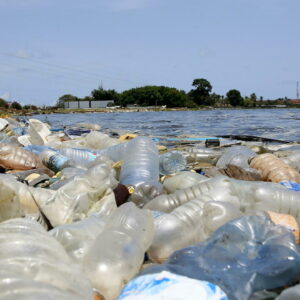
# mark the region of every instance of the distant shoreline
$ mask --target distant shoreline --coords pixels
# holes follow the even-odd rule
[[[129,108],[112,108],[86,109],[53,109],[49,108],[34,110],[24,110],[6,109],[0,110],[0,117],[4,117],[14,115],[26,116],[30,116],[42,114],[66,114],[89,113],[115,113],[138,112],[148,112],[171,111],[194,111],[217,110],[238,110],[261,109],[289,109],[300,108],[300,106],[275,107],[268,106],[264,106],[262,107],[210,107],[188,108],[184,107],[174,108],[149,108],[145,107]]]

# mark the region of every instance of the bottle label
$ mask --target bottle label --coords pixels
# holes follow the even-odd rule
[[[122,291],[118,299],[119,300],[176,300],[187,300],[185,299],[194,300],[228,300],[226,294],[217,286],[206,281],[202,281],[171,273],[167,271],[164,271],[160,273],[146,275],[137,277],[128,283]]]
[[[65,157],[58,154],[53,154],[55,155],[50,156],[48,161],[48,165],[50,169],[52,169],[57,172],[61,170],[66,162],[70,160],[69,159]]]

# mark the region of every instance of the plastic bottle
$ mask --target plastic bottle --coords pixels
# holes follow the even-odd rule
[[[95,212],[99,212],[106,203],[102,201],[107,197],[112,197],[114,202],[114,194],[112,190],[117,186],[117,182],[114,176],[114,170],[108,166],[103,164],[99,164],[89,169],[82,176],[75,176],[73,180],[67,183],[57,190],[55,191],[35,188],[30,190],[39,206],[50,222],[54,226],[65,224],[84,219],[89,215]]]
[[[94,131],[93,131],[86,135],[87,148],[96,149],[101,149],[109,147],[115,145],[122,143],[117,139],[109,137],[108,135],[100,132]]]
[[[172,194],[166,195],[161,195],[155,198],[145,205],[145,208],[157,211],[170,212],[177,207],[191,200],[198,198],[204,201],[221,201],[230,202],[234,204],[239,204],[238,195],[232,194],[231,187],[232,183],[231,183],[230,179],[224,176],[219,176],[197,184],[185,189],[179,190]]]
[[[18,147],[12,144],[1,144],[0,142],[0,166],[1,166],[7,169],[26,170],[43,167],[43,165],[39,157],[31,152],[27,151],[20,147]]]
[[[89,248],[93,243],[97,236],[104,230],[106,223],[106,219],[95,215],[93,215],[81,221],[70,224],[61,225],[56,227],[49,232],[55,239],[59,241],[71,258],[75,261],[80,262],[85,254],[86,254]]]
[[[44,230],[38,223],[24,219],[13,219],[0,224],[0,299],[38,299],[38,296],[45,295],[42,299],[53,299],[52,295],[60,297],[56,299],[73,299],[72,296],[76,299],[83,299],[90,300],[93,298],[92,289],[88,280],[83,275],[80,267],[72,262],[61,245]],[[45,294],[45,292],[50,292],[49,298]]]
[[[177,190],[188,188],[198,183],[208,180],[209,178],[205,176],[195,172],[188,171],[184,171],[178,173],[174,176],[164,179],[163,186],[167,193],[173,193]]]
[[[154,142],[150,138],[144,137],[138,137],[128,142],[127,148],[123,159],[124,163],[121,170],[120,179],[120,183],[127,185],[137,185],[144,182],[153,182],[154,186],[158,183],[159,175],[159,160],[158,151]]]
[[[116,299],[124,283],[128,281],[137,274],[144,260],[144,254],[152,242],[154,230],[153,219],[152,215],[149,211],[137,209],[133,203],[126,203],[118,208],[110,217],[104,231],[100,233],[84,258],[82,264],[88,277],[92,283],[94,289],[107,300],[111,300]]]
[[[72,160],[67,157],[66,157],[55,151],[49,150],[45,150],[47,151],[43,151],[40,155],[40,157],[45,166],[47,166],[47,167],[55,172],[57,172],[67,167],[69,167],[73,165],[73,164]]]
[[[218,150],[209,148],[203,148],[189,147],[184,149],[184,154],[186,158],[188,163],[193,163],[197,162],[202,163],[208,163],[213,165],[217,164],[216,163],[223,153],[223,150],[219,149]]]
[[[171,213],[162,215],[154,219],[155,229],[155,233],[153,241],[147,253],[150,259],[155,262],[161,263],[164,261],[175,251],[204,240],[215,230],[229,221],[233,219],[242,216],[238,208],[232,204],[223,202],[204,202],[198,199],[196,199],[185,203],[172,211]]]
[[[220,168],[226,168],[227,165],[235,165],[244,168],[249,168],[249,159],[256,156],[256,153],[248,148],[244,146],[234,146],[227,149],[217,162],[216,166]]]
[[[293,153],[283,158],[282,159],[283,162],[287,164],[291,167],[295,169],[299,172],[300,170],[300,151],[294,151]]]
[[[64,149],[60,149],[60,154],[72,160],[76,166],[85,166],[89,163],[93,161],[97,158],[98,154],[94,151],[93,151],[86,149],[62,148]]]
[[[300,174],[296,170],[292,168],[274,155],[269,153],[259,155],[251,160],[250,165],[253,168],[260,170],[262,175],[263,180],[275,182],[280,182],[286,180],[292,181],[300,183]]]
[[[166,271],[195,279],[207,281],[218,286],[225,292],[229,299],[238,300],[248,300],[254,292],[266,289],[271,289],[283,286],[289,283],[300,275],[300,254],[299,247],[295,245],[294,238],[290,231],[283,227],[276,225],[267,217],[251,216],[244,216],[244,217],[230,221],[215,231],[211,237],[205,241],[175,252],[171,256],[164,264],[154,266],[144,269],[140,276],[151,274],[156,274],[162,271]]]
[[[172,151],[163,154],[159,156],[159,171],[161,175],[165,175],[177,173],[186,169],[187,165],[186,159],[182,153],[178,151]]]

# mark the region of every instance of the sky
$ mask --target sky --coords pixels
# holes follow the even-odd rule
[[[238,89],[244,97],[254,92],[265,99],[274,99],[283,97],[296,98],[296,82],[300,80],[300,0],[90,0],[0,0],[0,95],[8,100],[16,100],[23,104],[52,105],[64,94],[72,94],[79,97],[89,96],[91,91],[101,85],[106,89],[114,89],[120,92],[124,90],[145,85],[164,85],[189,91],[194,78],[205,78],[213,85],[213,92],[224,95],[231,89]]]

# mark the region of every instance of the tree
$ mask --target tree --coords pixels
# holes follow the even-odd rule
[[[77,97],[70,94],[66,94],[62,96],[57,100],[56,106],[59,108],[64,108],[64,103],[70,101],[78,101],[78,98]]]
[[[27,110],[31,109],[32,110],[37,110],[37,106],[33,105],[25,105],[24,104],[23,109]]]
[[[19,102],[14,101],[13,103],[12,101],[11,108],[19,110],[23,109],[22,108],[21,104],[17,103]]]
[[[101,87],[97,88],[99,89],[94,89],[91,93],[93,99],[98,100],[113,100],[116,102],[118,102],[119,98],[119,95],[114,89],[110,90],[106,90]]]
[[[134,88],[123,92],[120,96],[120,103],[123,107],[129,104],[136,104],[142,106],[160,106],[165,105],[168,107],[182,107],[186,106],[187,99],[187,95],[184,91],[180,91],[175,88],[172,88],[164,86],[143,86],[145,87]]]
[[[229,91],[228,91],[226,95],[230,104],[233,106],[242,106],[243,104],[243,99],[239,91],[234,89],[233,89]]]
[[[193,101],[199,105],[211,105],[209,104],[209,100],[208,98],[212,89],[212,86],[209,81],[203,78],[199,78],[201,79],[194,79],[193,83],[192,84],[195,88],[190,91],[190,93],[189,93],[193,100]]]
[[[7,103],[4,99],[0,98],[0,107],[3,108],[8,108],[8,104]]]

